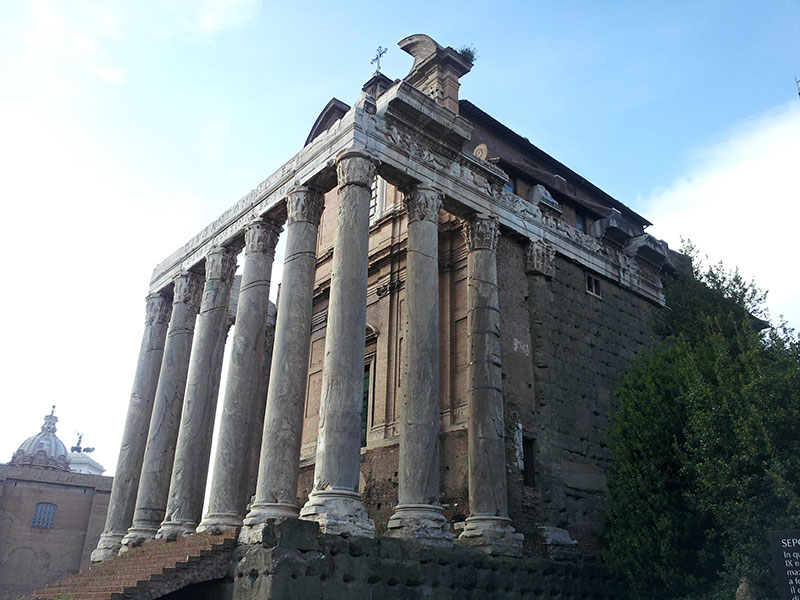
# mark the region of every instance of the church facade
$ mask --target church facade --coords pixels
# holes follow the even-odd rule
[[[459,79],[472,68],[468,58],[422,34],[399,42],[415,60],[409,75],[395,82],[377,72],[352,107],[334,98],[322,112],[300,152],[155,269],[151,282],[143,340],[105,528],[91,560],[101,562],[150,540],[240,528],[239,544],[261,544],[276,519],[315,521],[324,533],[403,538],[438,548],[460,543],[499,556],[597,557],[605,510],[605,474],[611,462],[606,439],[613,391],[629,360],[650,342],[652,315],[665,305],[659,272],[670,267],[667,245],[644,232],[648,221],[458,95]],[[277,311],[272,322],[268,302],[275,245],[285,235],[286,252]],[[203,506],[216,402],[224,403],[207,507]],[[223,353],[232,322],[231,357],[224,397],[218,399]]]
[[[21,444],[9,463],[0,465],[0,598],[11,598],[30,592],[89,566],[90,553],[96,546],[103,529],[113,478],[100,476],[101,467],[82,452],[68,453],[64,444],[56,435],[56,416],[51,412],[38,434],[30,437]],[[79,472],[71,468],[71,457],[77,457],[81,467],[88,465],[95,473]]]

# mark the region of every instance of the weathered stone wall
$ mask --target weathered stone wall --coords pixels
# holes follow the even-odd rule
[[[264,546],[252,546],[244,552],[234,571],[234,600],[293,600],[379,598],[383,600],[428,598],[440,600],[458,600],[491,598],[514,600],[558,597],[564,600],[612,599],[619,596],[616,583],[603,568],[595,564],[557,562],[543,559],[527,558],[518,559],[490,557],[480,551],[457,546],[453,548],[433,548],[422,546],[412,541],[389,538],[368,538],[319,535],[317,523],[303,521],[286,521],[266,531]]]
[[[658,307],[610,281],[599,277],[600,297],[587,292],[586,270],[558,255],[555,259],[555,275],[551,280],[542,275],[527,276],[534,378],[534,404],[518,411],[523,417],[523,436],[533,438],[535,482],[515,498],[514,514],[533,512],[541,524],[566,529],[584,552],[597,552],[605,515],[606,472],[610,464],[607,432],[612,411],[612,396],[619,380],[632,358],[651,342],[653,316]]]

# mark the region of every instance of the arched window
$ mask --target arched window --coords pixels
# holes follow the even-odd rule
[[[35,509],[32,525],[32,527],[39,528],[52,528],[54,525],[54,521],[56,513],[57,505],[52,503],[42,502],[44,503],[37,503]]]

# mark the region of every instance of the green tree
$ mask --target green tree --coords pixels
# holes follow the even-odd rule
[[[729,588],[744,580],[766,592],[774,592],[766,534],[770,530],[800,525],[800,355],[796,339],[788,328],[769,328],[765,335],[756,331],[766,325],[761,308],[765,295],[735,272],[726,272],[720,264],[701,270],[692,247],[686,247],[689,257],[665,284],[668,306],[657,326],[662,341],[634,362],[616,392],[617,408],[610,436],[614,465],[609,475],[609,508],[605,556],[613,568],[627,580],[633,598],[669,598],[706,593],[721,584]]]

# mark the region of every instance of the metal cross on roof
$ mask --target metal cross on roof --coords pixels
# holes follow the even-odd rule
[[[372,59],[370,64],[376,64],[376,72],[380,72],[380,60],[383,55],[387,52],[387,49],[378,45],[376,57]]]

